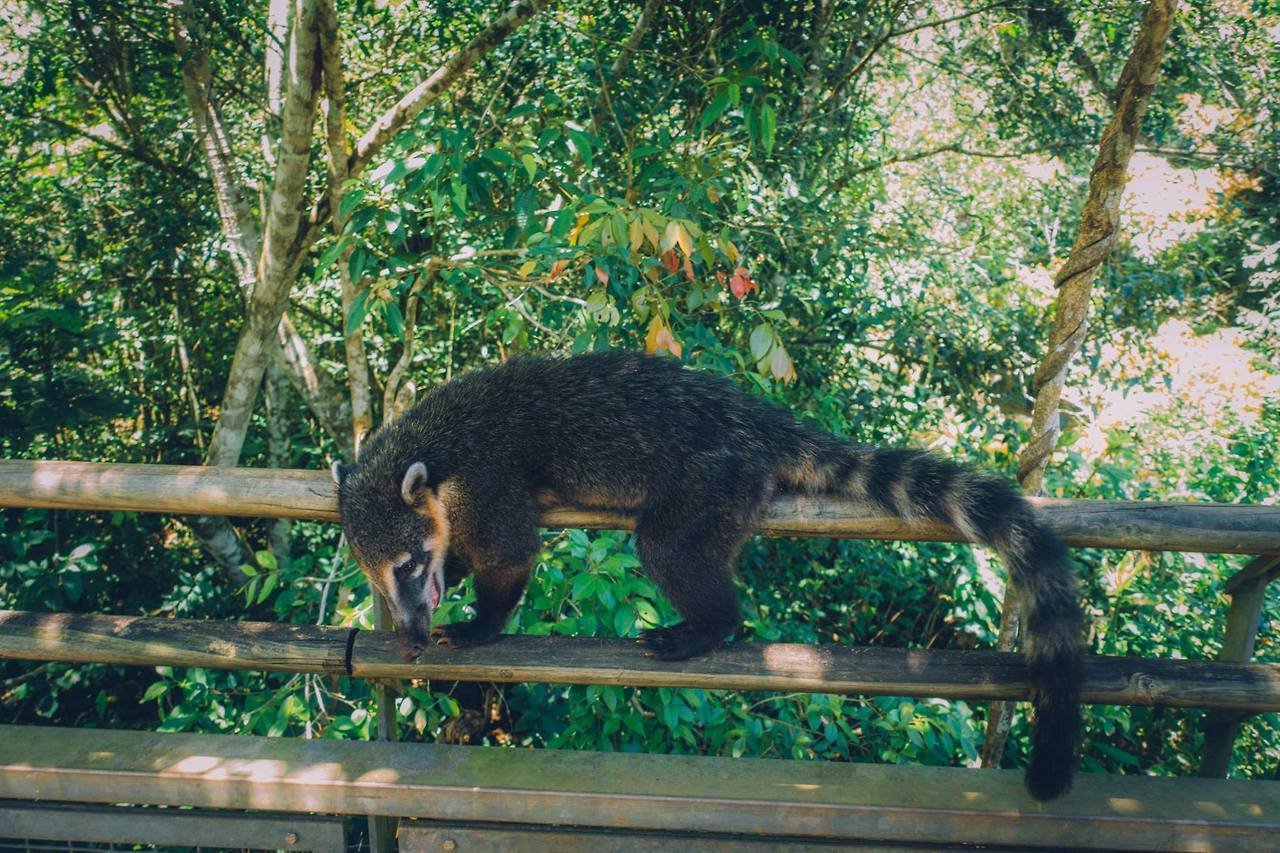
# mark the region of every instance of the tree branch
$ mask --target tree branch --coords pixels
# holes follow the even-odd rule
[[[550,0],[518,0],[508,7],[507,11],[483,32],[454,54],[439,68],[421,81],[395,104],[384,112],[358,140],[348,161],[348,174],[354,176],[359,174],[388,141],[423,110],[437,99],[459,78],[511,34],[549,4]]]
[[[626,70],[665,0],[647,0],[635,25],[610,69],[608,83],[616,82]],[[607,89],[602,85],[600,93],[597,97],[593,109],[592,128],[597,134],[603,123],[605,114],[608,110],[607,97]]]
[[[424,109],[447,91],[462,75],[507,38],[512,32],[550,4],[553,0],[517,0],[503,15],[481,34],[455,53],[439,68],[418,84],[392,107],[385,111],[361,137],[348,159],[347,170],[348,177],[356,177],[395,134]],[[294,244],[296,253],[305,253],[319,236],[320,230],[330,221],[333,211],[329,197],[327,193],[319,199],[301,228]],[[302,264],[300,256],[295,264]]]

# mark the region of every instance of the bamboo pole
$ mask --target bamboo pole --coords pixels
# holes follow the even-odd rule
[[[318,626],[0,611],[0,659],[296,672],[384,679],[476,680],[509,683],[526,682],[915,696],[976,700],[1025,699],[1029,691],[1023,655],[1005,652],[901,649],[823,645],[735,643],[693,660],[672,662],[650,658],[633,640],[508,636],[494,644],[468,649],[428,648],[415,662],[404,661],[393,633]],[[1259,712],[1280,711],[1280,664],[1246,664],[1090,656],[1086,661],[1083,700],[1090,703],[1217,708]]]
[[[15,460],[0,460],[0,507],[39,507],[101,511],[130,511],[337,520],[336,491],[328,472],[316,471]],[[1071,546],[1223,553],[1280,554],[1280,506],[1158,502],[1099,501],[1032,498],[1048,525]],[[886,518],[856,503],[826,496],[785,496],[774,501],[756,531],[762,535],[778,536],[937,541],[966,541],[960,532],[946,525]],[[596,529],[631,529],[634,521],[624,513],[582,509],[549,502],[544,507],[542,522],[545,526]]]

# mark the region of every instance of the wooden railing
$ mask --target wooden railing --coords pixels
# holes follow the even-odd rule
[[[646,658],[630,642],[577,638],[511,638],[493,647],[459,651],[430,650],[412,664],[401,660],[390,634],[347,629],[246,623],[224,624],[122,617],[0,612],[0,658],[335,673],[378,678],[424,678],[830,692],[992,699],[1025,698],[1027,687],[1021,656],[991,652],[918,651],[773,644],[736,644],[694,661],[665,663]],[[1280,710],[1280,664],[1249,664],[1266,584],[1280,574],[1280,506],[1035,500],[1051,526],[1072,546],[1254,554],[1258,556],[1228,582],[1225,591],[1232,599],[1223,651],[1218,662],[1093,657],[1086,666],[1084,701],[1136,705],[1175,705],[1215,709],[1204,718],[1208,734],[1202,773],[1223,776],[1228,769],[1233,738],[1240,720],[1251,713]],[[0,506],[336,519],[336,495],[326,472],[58,462],[0,461]],[[951,527],[879,517],[856,504],[828,498],[783,498],[774,502],[759,529],[765,535],[960,541],[964,538]],[[630,528],[629,517],[548,504],[542,520],[549,527]]]

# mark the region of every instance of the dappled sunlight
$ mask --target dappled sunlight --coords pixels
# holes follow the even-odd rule
[[[1227,440],[1229,434],[1220,421],[1228,412],[1237,424],[1247,427],[1257,425],[1265,402],[1280,396],[1280,374],[1263,369],[1256,354],[1247,348],[1246,332],[1230,326],[1199,335],[1185,320],[1168,319],[1140,350],[1118,340],[1101,345],[1101,357],[1114,371],[1104,380],[1091,380],[1072,394],[1082,408],[1092,413],[1076,446],[1089,459],[1099,459],[1107,449],[1110,430],[1143,428],[1146,442],[1180,454],[1194,454],[1203,447]],[[1159,382],[1145,379],[1154,358],[1159,360]],[[1161,423],[1161,418],[1176,412],[1178,417]],[[1082,469],[1077,475],[1088,476],[1088,469]]]
[[[831,669],[831,654],[820,647],[795,644],[770,644],[763,647],[763,663],[770,671],[815,677],[822,677]]]
[[[1121,205],[1127,220],[1126,231],[1137,256],[1149,262],[1159,253],[1203,231],[1208,221],[1216,212],[1217,199],[1225,185],[1223,174],[1219,169],[1176,168],[1161,156],[1135,151],[1130,164],[1130,176]]]
[[[1143,807],[1141,802],[1132,798],[1118,797],[1109,797],[1106,801],[1109,808],[1116,814],[1131,815],[1136,815],[1142,813]]]

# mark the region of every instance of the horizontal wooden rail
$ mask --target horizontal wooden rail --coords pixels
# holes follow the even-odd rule
[[[331,627],[0,611],[0,659],[10,659],[297,672],[382,678],[529,682],[922,696],[981,700],[1026,698],[1029,689],[1022,655],[982,651],[920,650],[822,645],[735,643],[693,661],[669,662],[649,658],[633,640],[509,636],[489,646],[462,650],[431,648],[411,663],[402,659],[394,634]],[[1280,665],[1090,657],[1085,665],[1084,702],[1133,705],[1161,705],[1265,711],[1280,711]]]
[[[327,472],[295,470],[222,468],[45,461],[0,460],[0,507],[35,507],[337,520],[335,490]],[[1257,554],[1280,554],[1280,506],[1033,499],[1052,527],[1070,546]],[[965,537],[949,526],[925,522],[908,522],[879,516],[858,503],[827,497],[787,497],[776,499],[759,527],[760,534],[778,536],[963,541]],[[597,529],[630,529],[634,522],[626,515],[550,504],[543,509],[545,526]]]
[[[1080,775],[1072,792],[1048,804],[1033,803],[1023,789],[1020,771],[517,749],[203,734],[171,734],[0,725],[0,798],[183,805],[206,808],[427,817],[437,820],[624,830],[701,833],[828,842],[849,841],[935,845],[1005,845],[1026,848],[1186,851],[1272,851],[1280,828],[1280,783]],[[675,842],[660,849],[685,849]]]

